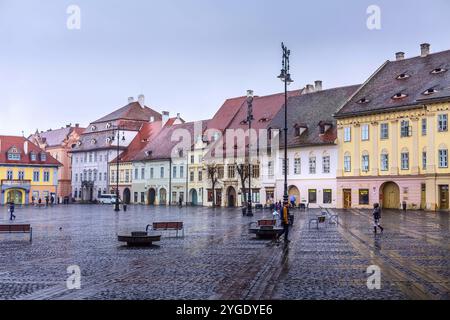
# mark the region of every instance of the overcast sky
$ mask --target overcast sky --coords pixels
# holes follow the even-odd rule
[[[325,88],[361,83],[387,59],[393,59],[396,51],[405,51],[408,57],[419,55],[419,43],[430,42],[432,52],[450,49],[450,1],[378,0],[312,1],[287,0],[73,0],[0,0],[0,134],[20,135],[23,130],[27,134],[39,130],[55,129],[70,123],[79,123],[83,126],[126,104],[127,97],[145,94],[147,104],[159,111],[180,112],[186,120],[210,119],[226,98],[243,95],[251,87],[259,96],[283,91],[282,83],[276,78],[281,68],[281,40],[292,50],[291,67],[294,80],[293,88],[299,88],[316,80],[323,80]],[[381,30],[370,30],[367,26],[367,7],[377,4],[381,10]],[[77,5],[81,11],[81,29],[67,29],[68,5]]]

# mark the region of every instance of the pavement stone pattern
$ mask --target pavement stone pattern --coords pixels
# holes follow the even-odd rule
[[[33,243],[28,243],[28,235],[0,234],[0,299],[129,300],[164,299],[199,300],[214,299],[235,300],[280,299],[298,300],[309,299],[450,299],[450,238],[449,213],[383,211],[382,223],[386,230],[383,234],[373,235],[371,212],[366,210],[332,210],[339,215],[339,225],[327,224],[316,229],[307,227],[309,220],[319,214],[319,210],[295,211],[295,223],[290,232],[291,243],[287,244],[257,239],[248,233],[249,222],[271,217],[270,210],[256,211],[254,217],[244,217],[239,209],[215,209],[199,207],[177,208],[129,206],[127,212],[114,213],[112,205],[70,205],[47,208],[17,208],[17,223],[31,223],[33,230]],[[183,221],[185,225],[185,238],[175,238],[175,232],[163,232],[162,241],[149,248],[128,248],[117,241],[117,235],[145,230],[146,225],[156,221]],[[81,270],[81,290],[68,290],[66,284],[67,266],[78,265]],[[367,289],[367,269],[371,264],[381,267],[381,290]],[[8,223],[8,215],[5,207],[0,207],[0,223]]]

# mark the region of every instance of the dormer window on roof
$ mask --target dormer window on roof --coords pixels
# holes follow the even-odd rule
[[[43,162],[47,160],[47,156],[45,152],[42,152],[40,155],[40,160]]]
[[[112,125],[109,121],[106,125],[107,130],[108,129],[111,128]]]
[[[31,161],[36,161],[37,160],[37,156],[36,153],[32,152],[31,151],[30,156]]]
[[[97,129],[97,128],[94,124],[91,128],[91,131],[96,131]]]
[[[81,140],[77,142],[77,145],[79,146],[83,145],[82,144]]]
[[[19,151],[16,147],[12,147],[8,152],[7,154],[8,160],[13,161],[20,161],[21,159],[21,155]]]
[[[322,135],[326,133],[332,126],[332,123],[321,121],[319,124],[320,130],[320,134]]]
[[[91,141],[91,145],[92,143],[93,145],[97,143],[96,139],[92,139]]]
[[[270,121],[270,119],[265,117],[262,118],[258,121],[262,123]]]
[[[447,71],[447,69],[443,68],[437,68],[435,69],[430,73],[435,74],[439,74],[443,73]]]
[[[360,104],[365,104],[370,102],[370,100],[365,97],[361,98],[360,101],[359,99],[357,103]]]
[[[298,137],[302,135],[307,129],[307,125],[303,124],[299,125],[300,124],[295,124],[294,127],[295,132],[295,136]]]
[[[408,95],[404,93],[400,92],[396,94],[392,97],[392,99],[397,100],[403,99],[407,97]]]
[[[399,80],[403,80],[407,79],[411,77],[409,74],[403,73],[399,75],[398,75],[396,79]]]
[[[435,93],[438,92],[435,88],[430,88],[428,89],[424,92],[422,93],[425,95],[430,95]]]

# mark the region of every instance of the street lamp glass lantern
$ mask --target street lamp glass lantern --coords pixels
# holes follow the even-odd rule
[[[253,98],[254,96],[254,91],[252,90],[247,90],[247,98]]]
[[[283,69],[282,68],[280,75],[277,77],[281,80],[282,80],[283,82],[286,77],[286,71]]]
[[[294,82],[292,79],[290,74],[287,74],[287,75],[284,81],[289,85],[290,84]]]

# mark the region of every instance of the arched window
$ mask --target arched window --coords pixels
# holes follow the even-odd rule
[[[389,155],[387,150],[385,149],[383,149],[381,153],[380,163],[380,167],[381,171],[388,171],[389,169]]]

